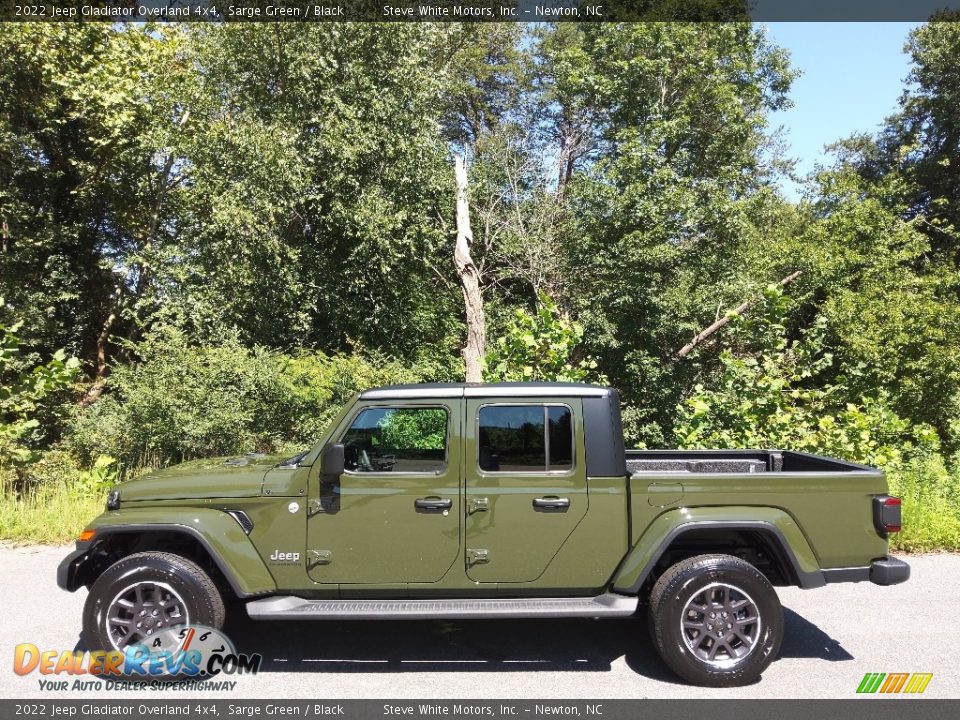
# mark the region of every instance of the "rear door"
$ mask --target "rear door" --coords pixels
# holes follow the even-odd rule
[[[551,403],[535,398],[510,398],[509,402],[471,398],[466,401],[464,436],[466,568],[468,576],[476,582],[523,583],[536,581],[588,510],[588,500],[584,458],[581,401],[577,398]]]
[[[460,547],[460,523],[461,513],[459,429],[462,409],[461,399],[444,400],[360,402],[330,440],[344,444],[345,471],[339,478],[326,480],[316,471],[311,475],[311,509],[308,524],[308,573],[315,582],[349,584],[436,583],[462,555]]]

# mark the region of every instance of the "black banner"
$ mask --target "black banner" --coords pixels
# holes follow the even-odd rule
[[[952,720],[960,715],[960,700],[882,699],[816,700],[439,700],[318,700],[311,699],[247,700],[168,700],[145,698],[130,700],[0,700],[0,718],[72,718],[79,720],[114,718],[174,717],[181,718],[344,718],[348,720],[379,720],[383,718],[408,718],[415,720],[430,718],[594,718],[598,720],[689,720],[700,718],[715,720],[748,720],[752,719],[807,720],[812,717],[822,720]]]
[[[925,21],[931,18],[952,21],[960,20],[960,0],[271,0],[36,0],[0,0],[0,20],[27,22],[116,21],[139,22],[327,22],[335,21],[377,22],[625,22],[658,21],[711,22],[738,21]]]

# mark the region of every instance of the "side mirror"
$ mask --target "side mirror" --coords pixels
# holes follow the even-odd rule
[[[345,469],[344,460],[344,445],[339,443],[325,446],[321,454],[321,473],[324,479],[331,480],[339,478],[343,473]]]

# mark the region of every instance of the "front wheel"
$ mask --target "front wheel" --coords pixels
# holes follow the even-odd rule
[[[651,634],[658,651],[668,666],[682,678],[696,685],[719,687],[743,685],[756,680],[778,655],[783,635],[783,612],[776,592],[764,575],[747,562],[729,555],[701,555],[679,562],[668,569],[655,585],[650,596],[649,619]]]
[[[225,613],[223,600],[214,582],[196,563],[175,554],[151,551],[133,554],[118,561],[105,570],[92,585],[84,607],[82,640],[87,648],[117,651],[138,643],[149,642],[153,636],[170,627],[185,625],[202,625],[219,629],[223,626]]]

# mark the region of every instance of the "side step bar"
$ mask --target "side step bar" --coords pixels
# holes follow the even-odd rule
[[[638,598],[609,593],[594,597],[497,599],[354,600],[313,600],[290,596],[277,596],[249,602],[246,606],[249,616],[254,619],[292,620],[383,619],[469,619],[500,618],[622,617],[632,615],[638,607]]]

